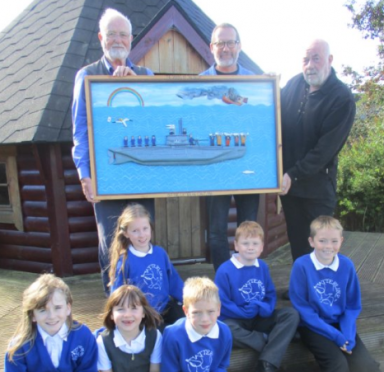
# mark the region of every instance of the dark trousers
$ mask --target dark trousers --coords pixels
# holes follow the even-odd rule
[[[287,195],[281,197],[282,204],[287,226],[287,231],[290,244],[292,257],[294,261],[298,258],[304,255],[313,252],[308,240],[310,233],[310,225],[313,220],[321,215],[325,215],[332,216],[336,205],[336,199],[311,199]]]
[[[258,316],[252,319],[227,319],[223,321],[230,327],[233,339],[233,346],[241,348],[250,348],[255,350],[260,353],[259,360],[267,361],[277,367],[280,367],[281,362],[286,350],[296,331],[299,321],[299,316],[296,310],[292,308],[276,309],[270,317],[262,317]],[[265,338],[264,334],[268,335]]]
[[[356,344],[352,351],[352,354],[348,354],[342,351],[334,342],[323,336],[305,327],[299,327],[299,332],[303,342],[313,354],[322,372],[380,372],[379,365],[371,356],[358,335],[356,333]]]
[[[185,317],[185,314],[182,308],[182,305],[178,303],[175,299],[171,298],[161,315],[163,319],[163,323],[160,325],[159,329],[162,333],[166,326],[174,324],[178,319]]]
[[[99,243],[98,247],[99,261],[101,272],[103,286],[105,294],[108,296],[110,292],[108,285],[109,281],[109,277],[108,273],[109,269],[109,250],[113,237],[116,226],[117,219],[121,214],[124,208],[130,203],[138,203],[143,205],[149,212],[153,221],[154,213],[154,203],[153,199],[133,199],[131,200],[115,200],[101,201],[94,204],[94,210],[97,226]]]
[[[230,258],[227,233],[228,223],[228,216],[232,195],[219,195],[215,196],[207,197],[207,205],[209,225],[209,230],[208,243],[210,248],[211,260],[216,271],[221,264]],[[234,195],[237,213],[237,227],[246,220],[251,221],[256,221],[259,202],[259,194],[245,194],[243,195]]]

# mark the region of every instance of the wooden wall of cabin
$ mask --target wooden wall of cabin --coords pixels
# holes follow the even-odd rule
[[[169,30],[149,51],[141,60],[135,63],[149,68],[156,73],[163,74],[198,74],[209,67],[201,56],[177,30]]]
[[[44,272],[53,272],[60,276],[65,276],[90,273],[98,271],[97,247],[98,243],[93,208],[84,198],[70,152],[71,145],[51,144],[53,145],[19,145],[17,158],[18,174],[24,225],[24,231],[19,231],[11,224],[0,224],[0,267],[8,269],[39,273]]]

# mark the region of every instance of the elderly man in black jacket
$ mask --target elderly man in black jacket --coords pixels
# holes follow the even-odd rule
[[[322,40],[314,40],[306,50],[303,60],[303,73],[292,78],[283,89],[281,95],[283,144],[283,164],[284,172],[281,198],[286,220],[288,234],[293,260],[312,251],[308,242],[310,222],[320,215],[333,215],[336,201],[337,156],[346,141],[353,123],[355,114],[355,101],[349,89],[337,78],[334,70],[331,66],[333,57],[330,52],[328,43]]]

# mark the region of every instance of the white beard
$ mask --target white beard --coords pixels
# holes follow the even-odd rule
[[[314,75],[308,75],[308,73],[313,72],[314,72],[314,70],[310,70],[304,73],[304,78],[309,85],[312,86],[321,86],[326,80],[329,74],[327,74],[327,71],[323,69],[322,71],[315,70],[316,74]]]
[[[120,44],[115,44],[117,45],[113,45],[108,51],[103,45],[103,49],[104,53],[109,60],[113,61],[117,60],[124,61],[128,58],[129,52],[124,46]]]

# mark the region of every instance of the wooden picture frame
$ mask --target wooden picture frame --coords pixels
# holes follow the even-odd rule
[[[140,76],[119,78],[107,76],[86,76],[86,91],[91,172],[96,199],[146,198],[279,192],[282,180],[282,159],[280,113],[280,97],[278,77],[264,76]]]

